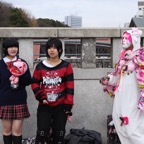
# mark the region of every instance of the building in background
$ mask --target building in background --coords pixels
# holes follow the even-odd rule
[[[144,27],[144,1],[138,1],[138,11],[136,15],[134,15],[136,16],[132,18],[130,22],[129,27]]]
[[[144,17],[144,1],[138,1],[138,11],[135,17]]]
[[[71,27],[82,27],[82,17],[81,16],[69,15],[71,16],[66,16],[65,19],[65,24]]]
[[[132,17],[130,22],[126,22],[124,25],[124,27],[144,27],[144,0],[142,1],[138,1],[137,5],[138,3],[138,10],[135,16],[133,17]]]

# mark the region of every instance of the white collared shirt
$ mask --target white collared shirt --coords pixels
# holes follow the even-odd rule
[[[16,56],[11,60],[7,58],[9,57],[4,57],[3,59],[5,63],[15,61],[17,60],[17,56]]]

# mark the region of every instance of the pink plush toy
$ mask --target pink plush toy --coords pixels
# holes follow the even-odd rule
[[[18,59],[17,61],[13,63],[13,66],[9,69],[12,74],[13,75],[9,78],[11,85],[12,88],[15,89],[18,87],[19,77],[20,76],[24,74],[26,72],[27,68],[27,64],[24,62],[20,60],[22,59]]]
[[[119,75],[122,71],[122,73],[127,72],[125,73],[129,74],[135,70],[136,66],[134,62],[128,65],[130,66],[127,66],[127,60],[130,60],[134,58],[135,56],[134,52],[131,50],[122,50],[122,51],[120,55],[120,59],[116,66],[116,72],[114,73],[119,73]]]
[[[115,87],[111,85],[108,84],[109,78],[108,76],[104,76],[106,77],[102,77],[100,80],[100,82],[103,86],[103,91],[108,93],[111,97],[114,96],[114,91]]]

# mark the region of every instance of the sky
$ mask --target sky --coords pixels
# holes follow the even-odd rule
[[[74,15],[83,17],[82,18],[82,27],[111,27],[124,27],[124,23],[129,22],[130,22],[132,17],[133,17],[137,14],[138,10],[138,1],[144,1],[142,0],[2,0],[3,2],[7,2],[11,4],[15,7],[21,8],[25,10],[32,16],[36,18],[46,18],[61,21],[59,22],[64,22],[65,16]]]

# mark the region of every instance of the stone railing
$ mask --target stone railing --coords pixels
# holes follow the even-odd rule
[[[100,132],[102,136],[103,144],[106,144],[107,140],[107,130],[106,119],[108,114],[111,114],[112,111],[113,99],[103,92],[101,85],[99,83],[99,79],[107,73],[107,72],[112,71],[112,68],[96,68],[95,61],[96,61],[95,38],[111,38],[112,42],[112,59],[113,65],[117,61],[119,53],[121,50],[121,33],[127,29],[121,28],[123,29],[117,28],[83,28],[79,29],[67,28],[56,28],[50,27],[52,28],[0,28],[0,45],[2,44],[3,38],[10,37],[15,37],[19,38],[19,55],[28,62],[32,73],[34,68],[33,57],[33,43],[34,39],[47,39],[50,37],[57,37],[61,39],[70,38],[77,39],[77,38],[81,39],[81,46],[82,51],[81,64],[81,68],[74,68],[75,88],[75,99],[73,110],[73,121],[70,125],[68,122],[66,132],[68,133],[70,128],[81,128],[85,127],[87,129],[92,129]],[[31,117],[25,120],[23,130],[23,137],[35,136],[36,130],[36,120],[37,102],[35,99],[30,86],[27,88],[28,96],[28,103],[31,115]],[[0,137],[0,143],[2,143],[2,134]],[[2,49],[0,49],[0,54],[2,54]],[[144,32],[144,28],[140,29]],[[142,35],[143,40],[144,35]],[[2,129],[0,124],[1,131]]]

